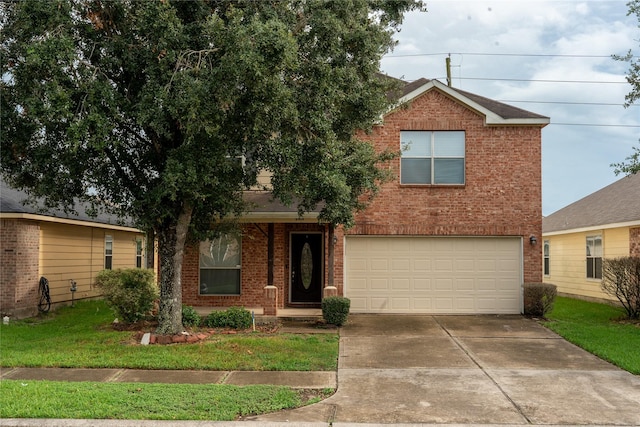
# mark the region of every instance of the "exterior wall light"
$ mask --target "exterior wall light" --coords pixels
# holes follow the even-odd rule
[[[532,245],[536,245],[537,243],[537,238],[533,235],[531,235],[529,239],[530,244]]]

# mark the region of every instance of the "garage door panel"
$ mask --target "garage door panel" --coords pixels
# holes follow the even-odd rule
[[[391,279],[392,285],[392,289],[396,291],[409,290],[411,289],[411,279],[409,278],[405,278],[403,279]]]
[[[441,291],[445,290],[448,291],[452,291],[453,289],[453,279],[451,278],[444,279],[440,278],[437,278],[435,284],[435,290],[437,291]]]
[[[371,259],[371,260],[368,270],[373,271],[383,271],[385,272],[389,270],[389,265],[390,261],[389,259],[381,258],[373,258],[375,259]]]
[[[520,284],[522,275],[521,238],[414,237],[404,236],[372,237],[348,236],[346,240],[345,257],[345,295],[352,300],[351,308],[353,312],[409,312],[450,314],[495,313],[519,313],[521,302]]]
[[[417,291],[423,291],[430,290],[431,288],[431,280],[427,278],[424,278],[420,277],[418,278],[414,278],[413,281],[413,289]]]
[[[371,279],[371,289],[374,290],[391,290],[391,288],[389,285],[389,279],[385,278],[378,278],[376,279]]]
[[[465,279],[463,278],[455,281],[456,285],[456,290],[461,291],[468,291],[470,292],[474,290],[475,281],[473,279],[469,278]]]
[[[412,308],[411,305],[411,298],[409,297],[395,297],[391,298],[391,307],[393,310],[402,311],[408,311]]]
[[[393,258],[391,262],[391,271],[396,272],[406,272],[411,270],[411,260],[407,258]]]

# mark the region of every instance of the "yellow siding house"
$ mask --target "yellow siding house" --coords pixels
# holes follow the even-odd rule
[[[559,293],[591,299],[614,299],[601,291],[602,259],[629,256],[640,257],[640,174],[625,177],[598,191],[543,218],[543,267],[544,281],[557,285]]]
[[[35,315],[38,309],[40,277],[48,279],[52,306],[68,304],[73,300],[92,298],[100,295],[94,283],[98,272],[104,269],[146,267],[144,234],[138,229],[121,224],[114,218],[104,214],[92,219],[84,214],[84,209],[79,206],[77,215],[68,215],[62,212],[40,213],[37,207],[22,204],[27,195],[12,188],[0,180],[0,315],[21,318]],[[71,292],[73,284],[76,290]]]

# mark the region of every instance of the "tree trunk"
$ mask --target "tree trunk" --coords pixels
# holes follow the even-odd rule
[[[177,223],[158,231],[158,240],[160,263],[160,295],[157,333],[167,335],[178,334],[184,331],[182,320],[182,294],[181,275],[185,243],[193,209],[189,204],[185,203],[179,216]]]

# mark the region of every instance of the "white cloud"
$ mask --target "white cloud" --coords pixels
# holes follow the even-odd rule
[[[381,66],[383,71],[393,76],[413,80],[421,77],[446,79],[445,57],[451,53],[453,86],[498,100],[617,104],[616,106],[543,103],[511,103],[516,106],[549,116],[553,123],[624,125],[640,126],[640,107],[622,108],[624,97],[631,88],[626,84],[613,84],[604,82],[623,82],[629,65],[610,59],[611,53],[624,54],[630,49],[638,50],[639,33],[636,18],[626,16],[627,9],[624,1],[433,1],[427,3],[428,13],[409,13],[397,38],[400,42],[394,52],[383,59]],[[632,152],[631,147],[638,145],[639,128],[552,125],[543,130],[543,212],[548,214],[618,179],[609,164],[621,161]],[[596,81],[600,84],[572,83],[568,81]],[[513,56],[509,54],[550,55],[557,56]],[[538,82],[534,80],[551,80],[556,82]]]

